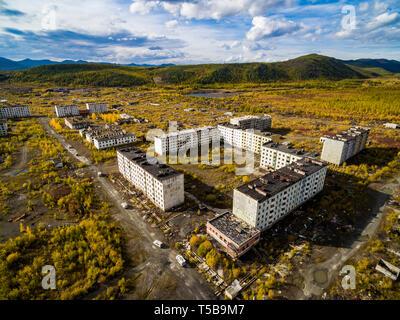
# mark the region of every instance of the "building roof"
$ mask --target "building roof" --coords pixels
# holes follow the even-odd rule
[[[106,105],[104,106],[108,105],[105,103],[99,102],[101,103],[86,103],[87,106],[99,106],[99,105],[103,106]]]
[[[136,135],[132,133],[128,133],[123,130],[115,130],[115,129],[108,132],[104,132],[100,134],[94,135],[91,136],[93,140],[97,140],[98,142],[109,141],[107,140],[123,137],[129,137],[134,136]]]
[[[306,177],[320,170],[328,164],[322,161],[308,158],[303,158],[275,171],[267,174],[248,183],[243,185],[236,189],[241,192],[258,201],[263,201],[273,196]]]
[[[78,116],[76,117],[69,117],[65,118],[65,121],[67,121],[72,124],[82,123],[86,123],[90,124],[91,122],[87,118],[83,118],[83,117]]]
[[[238,246],[240,246],[259,234],[260,231],[252,227],[243,221],[228,212],[226,212],[208,221],[208,223],[218,230],[218,231],[226,236],[231,240]]]
[[[55,108],[66,108],[73,107],[76,108],[74,107],[78,108],[78,105],[55,105]]]
[[[231,121],[237,122],[245,120],[258,119],[262,120],[263,119],[271,119],[272,117],[273,116],[269,115],[263,114],[265,115],[247,115],[239,117],[232,118]]]
[[[305,151],[304,149],[300,149],[294,148],[289,145],[287,145],[276,143],[271,141],[263,144],[263,148],[264,147],[276,150],[285,153],[291,154],[296,156],[300,156],[315,157],[315,154],[311,152]]]
[[[236,129],[243,130],[240,126],[229,123],[222,123],[217,125],[220,126],[226,127],[232,129]]]
[[[21,108],[21,107],[25,108],[29,108],[29,106],[23,105],[17,105],[19,104],[12,105],[8,103],[2,103],[0,106],[0,108]]]
[[[156,138],[167,138],[173,136],[177,136],[187,134],[191,134],[196,133],[200,131],[209,131],[215,129],[216,129],[216,127],[208,126],[202,126],[204,127],[193,128],[177,131],[175,131],[163,134],[155,137]]]
[[[158,180],[162,180],[172,178],[170,177],[176,176],[183,175],[183,173],[177,171],[171,167],[165,164],[160,162],[157,158],[149,156],[143,151],[135,147],[129,147],[125,148],[121,148],[116,151],[121,154],[150,174]]]
[[[344,131],[342,131],[342,132],[332,136],[325,135],[323,138],[327,139],[343,141],[346,142],[351,140],[356,139],[357,136],[364,134],[368,134],[371,130],[369,128],[359,127],[360,126],[356,126]]]

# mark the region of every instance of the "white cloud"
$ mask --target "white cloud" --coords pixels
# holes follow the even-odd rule
[[[149,13],[150,12],[152,8],[156,7],[158,5],[158,1],[153,1],[139,0],[135,0],[130,6],[130,12],[144,15]]]
[[[169,20],[171,21],[167,21],[165,24],[167,28],[171,28],[177,25],[178,25],[178,21],[176,20]]]
[[[387,10],[388,6],[388,4],[383,2],[381,2],[378,0],[376,0],[374,4],[374,8],[375,12],[381,12]]]
[[[371,22],[367,24],[367,28],[372,29],[374,29],[391,24],[399,20],[400,16],[398,13],[394,13],[390,14],[386,12],[374,18]]]
[[[359,4],[359,10],[362,12],[367,11],[369,8],[369,3],[367,2],[363,2]]]
[[[276,37],[293,34],[298,31],[302,29],[302,26],[290,20],[284,18],[280,19],[276,18],[270,18],[259,16],[252,18],[253,27],[247,32],[246,37],[249,40],[256,41],[267,38]]]
[[[241,41],[234,41],[230,43],[225,43],[220,46],[221,47],[227,50],[239,47],[241,43]]]
[[[177,1],[174,3],[162,0],[158,1],[134,0],[130,10],[135,13],[148,14],[154,7],[159,6],[168,12],[176,16],[180,14],[183,17],[189,19],[210,19],[219,20],[223,18],[243,14],[251,15],[251,16],[267,14],[269,10],[277,7],[291,4],[292,0],[199,0],[195,2],[185,1]]]

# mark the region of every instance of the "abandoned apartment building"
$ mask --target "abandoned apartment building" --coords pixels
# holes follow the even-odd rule
[[[323,143],[323,147],[321,155],[321,159],[328,162],[338,165],[340,165],[348,159],[365,149],[366,144],[370,130],[366,128],[356,126],[349,129],[333,136],[324,136],[319,139]]]
[[[0,136],[6,136],[8,132],[8,128],[7,119],[0,119]]]
[[[89,112],[91,114],[103,113],[107,113],[107,104],[105,103],[86,103],[86,108]]]
[[[123,177],[141,191],[157,206],[162,210],[165,211],[184,203],[184,174],[177,171],[165,164],[159,162],[156,158],[147,156],[146,153],[135,147],[121,148],[117,150],[118,168]]]
[[[132,143],[136,141],[136,135],[132,133],[129,133],[122,129],[112,126],[106,125],[103,127],[91,127],[84,129],[79,130],[81,136],[85,138],[89,143],[93,143],[95,147],[99,150],[117,146],[121,146],[127,144]]]
[[[6,104],[1,106],[0,107],[0,118],[10,119],[13,118],[19,118],[30,117],[31,115],[29,106],[13,105]]]
[[[74,116],[79,116],[80,114],[79,110],[78,109],[78,105],[56,105],[55,108],[56,115],[58,118]]]
[[[215,217],[207,222],[206,229],[207,229],[207,233],[220,243],[226,253],[230,255],[234,259],[238,258],[244,254],[260,241],[260,231],[234,216],[228,212],[226,212]]]
[[[178,153],[185,152],[192,148],[196,148],[200,146],[208,146],[212,143],[216,141],[219,143],[220,139],[219,131],[216,127],[206,126],[193,129],[189,129],[177,131],[169,132],[169,133],[157,136],[154,139],[155,151],[158,155],[163,156],[174,154],[177,155]]]
[[[320,192],[323,188],[327,170],[327,164],[321,161],[308,158],[303,158],[295,162],[243,185],[233,191],[233,214],[247,223],[261,231],[268,229],[275,223],[287,215],[302,204]]]
[[[265,168],[279,169],[299,160],[305,157],[313,158],[316,156],[314,153],[305,151],[305,150],[293,148],[293,146],[276,143],[271,141],[264,144],[263,143],[260,161],[260,167]]]
[[[70,128],[70,129],[77,130],[88,128],[91,124],[91,122],[87,119],[83,117],[79,117],[79,116],[77,117],[69,117],[64,120],[66,126]]]
[[[263,114],[265,115],[248,115],[240,117],[238,117],[230,119],[230,124],[235,125],[242,129],[254,129],[262,131],[265,131],[271,128],[272,121],[272,117],[269,115]]]
[[[260,154],[262,149],[262,145],[267,142],[275,140],[276,136],[269,132],[263,132],[257,129],[243,129],[239,126],[227,123],[217,125],[219,130],[221,139],[226,143],[231,146],[237,148],[250,151],[257,154]]]

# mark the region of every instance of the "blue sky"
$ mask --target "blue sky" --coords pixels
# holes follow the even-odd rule
[[[343,59],[372,58],[384,58],[400,60],[400,0],[376,0],[354,1],[328,0],[123,0],[0,0],[0,56],[16,60],[27,58],[61,60],[68,59],[118,63],[145,63],[154,64],[171,63],[178,64],[262,61],[267,62],[280,61],[311,53],[317,53]]]

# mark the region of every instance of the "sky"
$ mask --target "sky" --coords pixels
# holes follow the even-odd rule
[[[49,59],[59,61],[67,59],[126,64],[162,64],[166,63],[183,64],[251,62],[268,62],[281,61],[312,53],[316,53],[341,59],[380,58],[400,60],[400,0],[366,0],[362,1],[326,0],[117,0],[0,0],[0,56],[14,60],[31,59]]]

